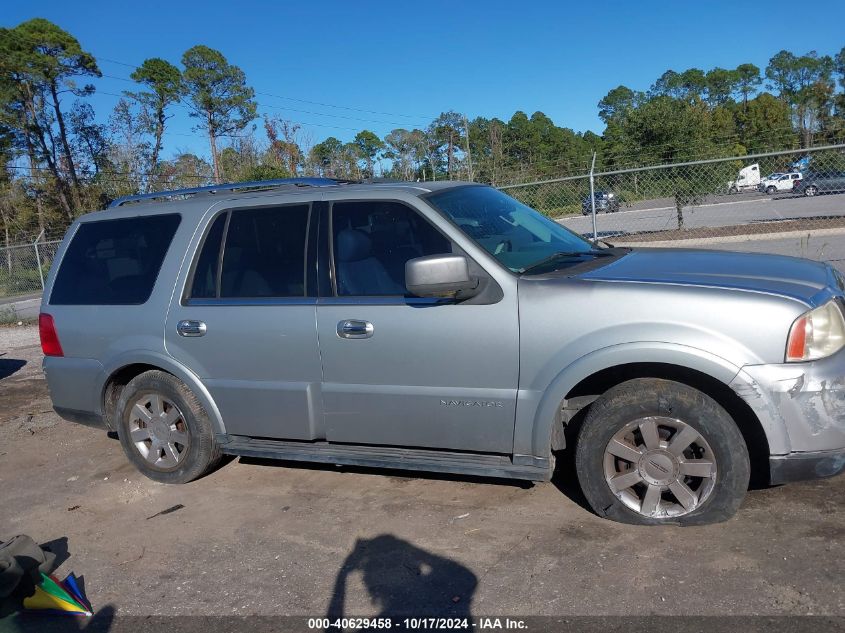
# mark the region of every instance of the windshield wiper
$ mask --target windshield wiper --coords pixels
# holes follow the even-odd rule
[[[613,253],[602,251],[589,250],[591,251],[571,252],[557,252],[527,267],[517,270],[522,274],[541,268],[547,265],[563,259],[575,257],[605,257],[612,256]]]

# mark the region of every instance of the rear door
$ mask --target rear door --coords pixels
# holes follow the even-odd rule
[[[411,258],[457,251],[450,239],[409,203],[389,200],[335,201],[326,207],[326,221],[321,224],[320,246],[326,254],[326,278],[321,275],[317,322],[324,375],[323,390],[327,440],[336,442],[510,453],[512,449],[519,371],[519,341],[516,291],[483,303],[406,297],[404,265]]]
[[[319,391],[321,372],[315,327],[316,311],[315,281],[310,273],[317,225],[313,224],[310,202],[292,204],[257,205],[221,210],[208,217],[197,238],[196,256],[186,273],[167,317],[165,338],[168,352],[198,375],[219,407],[228,434],[287,439],[313,439],[319,436],[322,419]]]

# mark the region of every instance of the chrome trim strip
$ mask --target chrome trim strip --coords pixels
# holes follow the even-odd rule
[[[349,305],[362,306],[367,305],[376,306],[399,305],[407,305],[411,306],[418,305],[451,305],[456,303],[453,299],[417,297],[389,296],[342,296],[340,297],[321,297],[318,301],[318,305]]]
[[[316,303],[316,298],[312,297],[257,297],[255,298],[224,298],[216,299],[212,298],[192,299],[187,300],[183,305],[190,306],[294,306],[314,306]]]

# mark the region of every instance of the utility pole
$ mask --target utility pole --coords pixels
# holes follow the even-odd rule
[[[468,180],[473,183],[474,180],[471,154],[470,152],[469,133],[468,120],[465,114],[463,117],[465,129],[465,151],[467,156],[468,168]]]
[[[592,214],[593,242],[597,242],[596,208],[595,203],[594,178],[594,171],[596,156],[596,152],[594,151],[589,175],[590,195]]]

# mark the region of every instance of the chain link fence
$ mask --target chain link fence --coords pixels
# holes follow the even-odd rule
[[[786,254],[828,261],[845,270],[845,144],[821,147],[592,173],[501,187],[506,192],[586,237],[619,245],[642,246],[688,246]],[[44,241],[41,236],[34,243],[0,248],[0,298],[40,293],[60,241]]]
[[[21,296],[43,292],[44,284],[61,241],[40,242],[36,241],[30,244],[5,247],[0,247],[0,298]]]
[[[502,187],[506,192],[587,237],[630,246],[694,246],[756,251],[798,255],[828,261],[845,261],[845,194],[845,174],[845,144],[813,148],[593,173],[593,197],[591,193],[591,174]],[[783,245],[783,240],[797,240],[796,245]]]

